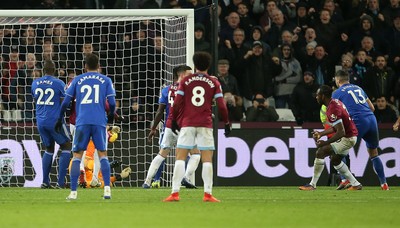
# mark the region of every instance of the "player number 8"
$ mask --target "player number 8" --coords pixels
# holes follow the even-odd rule
[[[204,88],[200,86],[197,86],[193,88],[192,93],[193,95],[191,100],[193,105],[198,107],[203,105],[205,100],[204,97],[205,92]]]

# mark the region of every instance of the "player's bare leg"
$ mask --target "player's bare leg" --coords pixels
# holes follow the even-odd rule
[[[170,196],[163,200],[164,202],[168,202],[179,201],[179,191],[181,186],[181,182],[185,174],[185,162],[187,155],[188,157],[189,149],[177,148],[176,151],[176,159],[174,167],[173,175],[172,180],[172,192]]]
[[[213,151],[209,150],[202,150],[201,153],[201,158],[203,166],[202,169],[202,177],[204,184],[204,194],[203,201],[206,202],[219,202],[221,201],[212,196],[213,178],[213,165],[212,163]]]

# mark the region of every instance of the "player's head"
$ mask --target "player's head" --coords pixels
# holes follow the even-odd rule
[[[44,63],[43,71],[44,75],[54,75],[56,68],[55,70],[55,65],[53,61],[49,60],[46,60]]]
[[[196,52],[193,56],[193,62],[195,66],[195,70],[196,69],[200,71],[206,71],[209,69],[211,62],[211,56],[209,53],[205,52]]]
[[[182,76],[183,77],[187,76],[187,75],[191,74],[191,69],[192,71],[191,67],[190,67],[186,65],[182,65],[175,67],[173,70],[173,80],[176,81]]]
[[[92,53],[88,54],[87,53],[85,60],[85,67],[87,71],[97,71],[99,67],[99,59],[97,55]]]
[[[316,96],[317,102],[322,105],[323,104],[327,105],[328,104],[330,99],[331,99],[332,93],[333,91],[331,87],[326,85],[322,85],[317,91]]]
[[[350,82],[349,81],[349,76],[348,72],[347,72],[343,70],[338,70],[335,74],[335,82],[338,87],[342,84]]]

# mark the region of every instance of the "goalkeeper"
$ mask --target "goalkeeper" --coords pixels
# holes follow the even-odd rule
[[[104,187],[104,182],[100,171],[96,177],[95,172],[94,174],[96,164],[95,161],[96,150],[94,144],[92,140],[90,140],[87,147],[85,155],[83,161],[84,166],[84,170],[79,178],[79,185],[84,188]],[[118,139],[118,135],[120,132],[120,127],[116,126],[107,126],[108,143],[114,143]],[[127,167],[121,171],[121,173],[111,177],[110,181],[113,183],[116,181],[120,181],[125,178],[129,176],[131,172],[131,168]],[[120,162],[116,160],[111,162],[110,163],[110,168],[114,168],[120,164]]]
[[[164,133],[161,139],[160,145],[161,149],[158,155],[151,162],[145,182],[142,186],[144,188],[150,188],[150,184],[156,188],[160,186],[159,177],[162,171],[163,165],[165,163],[165,159],[171,150],[174,145],[175,147],[177,140],[177,135],[174,134],[171,129],[171,121],[170,116],[176,91],[179,85],[179,81],[191,74],[191,67],[184,65],[173,68],[174,84],[165,87],[161,92],[161,96],[159,100],[159,106],[148,136],[149,143],[153,139],[156,133],[156,129],[165,111],[167,118],[164,125]],[[181,184],[188,188],[197,188],[189,180],[190,176],[194,173],[198,166],[200,159],[200,154],[199,150],[195,149],[191,151],[191,155],[187,164],[186,172]],[[153,183],[151,183],[152,179],[157,172],[157,177]]]

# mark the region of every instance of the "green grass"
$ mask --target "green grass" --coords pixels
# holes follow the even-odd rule
[[[400,227],[400,187],[391,187],[391,191],[381,191],[379,187],[366,187],[361,191],[337,191],[332,187],[319,187],[316,191],[306,192],[300,191],[295,187],[215,187],[213,193],[223,203],[202,203],[202,189],[193,190],[182,188],[181,193],[181,201],[174,203],[165,203],[161,201],[171,193],[169,188],[154,189],[128,188],[112,188],[112,200],[106,201],[101,198],[102,189],[78,189],[78,200],[69,202],[65,200],[70,190],[19,188],[0,188],[0,227],[7,227],[152,227],[288,227]]]

